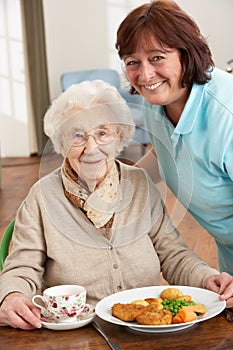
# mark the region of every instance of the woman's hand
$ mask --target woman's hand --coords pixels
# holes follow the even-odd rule
[[[226,307],[229,308],[233,308],[233,276],[229,275],[228,273],[222,272],[222,273],[210,277],[205,280],[205,288],[213,291],[219,294],[220,296],[220,300],[225,300],[226,302]]]
[[[0,326],[6,326],[8,325],[14,328],[20,328],[26,330],[30,330],[36,328],[41,328],[40,313],[40,309],[35,306],[30,299],[30,298],[23,294],[24,293],[14,292],[6,296],[1,305],[0,310]]]

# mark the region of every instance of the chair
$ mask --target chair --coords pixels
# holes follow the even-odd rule
[[[134,137],[134,141],[145,146],[149,144],[150,142],[148,133],[146,130],[144,119],[142,106],[143,102],[142,96],[138,94],[132,95],[129,92],[126,88],[124,88],[120,87],[119,91],[124,99],[125,99],[131,109],[135,124],[136,128]],[[143,152],[144,154],[145,147],[143,147]]]
[[[122,96],[126,101],[131,109],[135,124],[136,128],[134,137],[133,142],[142,145],[146,145],[150,142],[148,134],[145,128],[143,115],[142,110],[140,107],[142,104],[142,97],[139,95],[131,95],[125,88],[121,87],[120,77],[117,71],[113,69],[94,69],[90,70],[87,70],[68,72],[61,74],[61,83],[62,91],[65,91],[70,85],[81,82],[85,80],[102,80],[116,87]],[[142,149],[144,154],[145,146]]]
[[[93,70],[88,70],[78,71],[63,73],[61,77],[61,82],[62,90],[64,91],[71,85],[77,83],[79,83],[86,80],[102,80],[114,86],[118,89],[120,88],[120,79],[117,71],[116,71],[112,69],[91,69]]]
[[[3,235],[0,247],[0,272],[3,268],[4,262],[9,252],[10,241],[11,241],[12,236],[14,228],[15,220],[16,219],[13,219],[6,229]]]

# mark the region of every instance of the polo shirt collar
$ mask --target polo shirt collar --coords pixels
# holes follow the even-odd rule
[[[201,107],[202,97],[204,92],[205,84],[201,85],[195,83],[192,87],[189,97],[187,101],[184,109],[182,113],[179,121],[174,131],[174,133],[181,134],[187,134],[191,132],[197,118],[199,110]]]

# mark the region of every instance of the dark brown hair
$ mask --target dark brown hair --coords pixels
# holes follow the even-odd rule
[[[169,48],[177,49],[180,53],[180,57],[184,72],[182,80],[182,87],[186,86],[191,87],[193,83],[203,84],[211,79],[209,73],[214,66],[211,52],[207,43],[195,21],[177,5],[174,1],[166,0],[155,0],[139,7],[130,12],[122,22],[119,27],[117,33],[117,40],[115,46],[121,59],[126,55],[130,55],[135,52],[139,41],[144,38],[144,42],[151,34],[155,38],[164,49]],[[137,93],[135,89],[131,86],[131,94]]]

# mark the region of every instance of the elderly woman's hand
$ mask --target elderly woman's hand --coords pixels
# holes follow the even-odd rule
[[[23,294],[18,292],[8,294],[1,305],[0,310],[0,326],[4,326],[8,325],[16,328],[20,328],[26,330],[28,330],[41,327],[40,314],[40,310],[32,302],[29,297]]]
[[[229,275],[228,273],[222,272],[222,273],[210,277],[205,280],[205,288],[213,291],[219,294],[220,296],[220,300],[226,300],[226,307],[228,308],[232,308],[233,306],[233,276]]]

